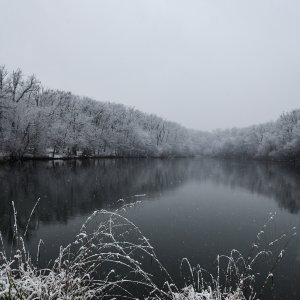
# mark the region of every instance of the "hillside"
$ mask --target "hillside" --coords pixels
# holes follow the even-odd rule
[[[80,97],[68,92],[43,88],[40,82],[33,76],[25,77],[20,69],[9,73],[4,66],[0,66],[0,156],[15,159],[21,159],[26,157],[61,158],[85,156],[86,157],[161,157],[203,155],[217,157],[231,157],[261,159],[292,160],[300,160],[300,110],[294,110],[283,114],[275,121],[243,128],[237,128],[207,132],[192,130],[185,128],[177,123],[168,121],[155,115],[147,114],[135,109],[119,104],[98,101],[85,97]]]

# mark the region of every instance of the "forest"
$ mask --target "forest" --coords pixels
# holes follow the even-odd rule
[[[235,128],[224,130],[216,130],[212,132],[204,132],[198,133],[198,137],[197,141],[199,146],[198,151],[203,155],[218,157],[248,158],[253,159],[280,160],[287,160],[300,161],[300,110],[298,109],[287,113],[283,113],[277,120],[259,125],[255,125],[243,128]]]
[[[245,128],[220,129],[210,132],[188,129],[174,122],[169,121],[155,115],[144,113],[136,109],[119,104],[97,101],[90,98],[77,96],[69,92],[44,88],[39,80],[34,75],[26,77],[20,69],[9,72],[3,64],[0,68],[0,157],[12,159],[37,158],[103,157],[176,157],[200,155],[225,158],[230,157],[260,159],[285,160],[300,160],[300,109],[282,114],[277,120],[263,124],[250,126]]]

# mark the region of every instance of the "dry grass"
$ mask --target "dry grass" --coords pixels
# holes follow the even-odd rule
[[[251,300],[258,299],[272,277],[273,270],[281,260],[291,238],[295,234],[294,230],[289,236],[283,235],[278,239],[268,244],[268,249],[261,250],[260,242],[264,233],[263,229],[258,235],[246,259],[238,250],[232,250],[228,256],[218,256],[216,275],[208,274],[200,266],[192,267],[187,259],[183,259],[180,268],[184,279],[182,287],[176,286],[171,276],[158,259],[153,248],[147,239],[132,222],[117,212],[96,211],[89,217],[72,243],[65,247],[61,247],[58,256],[51,267],[42,269],[38,267],[39,251],[42,242],[39,243],[37,257],[33,257],[26,249],[24,238],[27,232],[22,236],[18,233],[17,214],[13,206],[15,218],[14,233],[14,239],[15,243],[8,254],[5,250],[1,234],[0,236],[2,247],[0,254],[0,299],[159,299],[182,300]],[[271,266],[259,290],[255,289],[256,276],[255,265],[263,256],[264,260],[274,257]],[[151,262],[151,270],[156,270],[164,280],[158,283],[156,276],[147,272],[145,266]],[[285,244],[279,254],[274,254],[271,248],[284,240]],[[268,221],[272,220],[272,215]]]

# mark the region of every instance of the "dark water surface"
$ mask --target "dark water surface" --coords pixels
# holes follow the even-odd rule
[[[159,258],[171,273],[177,278],[181,258],[186,257],[194,264],[200,263],[204,267],[211,271],[215,268],[215,259],[218,254],[227,254],[234,248],[246,253],[271,212],[277,212],[276,217],[269,227],[265,237],[270,241],[295,226],[300,227],[300,169],[296,166],[270,163],[230,161],[194,158],[196,159],[110,159],[75,161],[43,162],[27,162],[20,164],[0,164],[0,229],[4,236],[6,245],[11,244],[13,224],[11,202],[14,201],[17,209],[20,228],[24,230],[31,210],[37,199],[41,198],[37,211],[33,217],[29,228],[28,245],[34,252],[40,238],[44,240],[42,252],[43,260],[46,261],[57,256],[59,245],[65,245],[73,240],[81,225],[90,213],[100,208],[113,209],[120,205],[120,197],[127,202],[141,202],[127,211],[126,216],[138,226],[154,247]],[[300,299],[300,242],[297,236],[291,242],[283,261],[274,271],[275,279],[273,289],[265,295],[263,299]]]

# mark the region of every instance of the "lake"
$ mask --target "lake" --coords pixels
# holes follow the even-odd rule
[[[138,226],[154,247],[159,259],[174,277],[180,283],[179,266],[182,258],[187,257],[193,265],[199,264],[211,272],[215,271],[215,260],[218,254],[228,254],[231,249],[238,249],[244,253],[248,252],[257,234],[268,219],[270,213],[276,213],[274,220],[269,224],[265,234],[266,243],[289,231],[296,225],[299,233],[300,223],[300,168],[293,165],[273,163],[194,158],[190,159],[113,159],[54,161],[31,161],[20,163],[4,163],[0,165],[0,229],[3,234],[6,248],[12,243],[13,217],[11,202],[15,201],[20,229],[24,231],[31,211],[38,198],[40,198],[36,213],[29,224],[28,247],[35,254],[40,237],[44,242],[41,253],[43,263],[57,256],[59,246],[71,242],[86,218],[97,209],[115,210],[125,203],[137,203],[122,213]],[[274,285],[265,292],[263,299],[300,299],[300,242],[299,235],[290,241],[284,258],[274,271]]]

